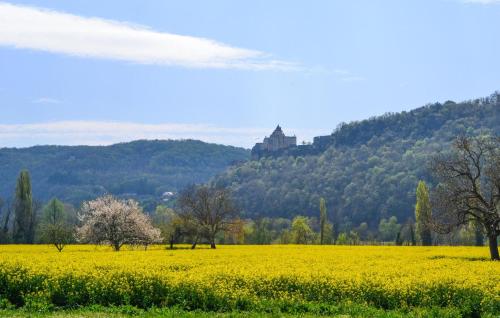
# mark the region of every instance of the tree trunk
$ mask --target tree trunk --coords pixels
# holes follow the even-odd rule
[[[216,245],[214,241],[212,241],[211,244],[211,249],[216,249]]]
[[[194,241],[191,247],[191,249],[195,249],[197,244],[196,240],[195,243]]]
[[[489,234],[488,236],[489,242],[489,246],[491,258],[493,260],[500,261],[500,257],[498,248],[497,235],[493,234]]]
[[[174,245],[174,241],[172,240],[170,240],[170,249],[173,249]]]

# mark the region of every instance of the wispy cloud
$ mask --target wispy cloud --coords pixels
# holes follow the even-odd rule
[[[235,47],[208,39],[156,31],[149,28],[111,20],[84,17],[41,8],[16,5],[0,2],[0,45],[26,49],[31,49],[76,56],[119,60],[137,63],[167,65],[195,68],[228,68],[258,70],[288,70],[299,69],[296,64],[276,59],[270,55],[260,51]]]
[[[31,102],[33,103],[38,104],[59,104],[62,102],[59,100],[54,98],[48,97],[41,97],[39,98],[35,99]]]
[[[487,5],[494,4],[500,4],[500,0],[462,0],[460,1],[464,3],[479,4]]]
[[[324,74],[331,74],[335,80],[339,82],[348,83],[361,82],[366,81],[366,77],[356,74],[351,71],[347,69],[341,68],[336,68],[332,69],[326,68],[320,68]]]
[[[366,79],[365,77],[359,76],[345,76],[340,78],[341,81],[350,83],[351,82],[356,82],[365,81]]]
[[[363,76],[362,76],[355,74],[351,71],[347,69],[345,69],[338,68],[330,71],[330,73],[334,74],[336,80],[341,82],[348,83],[365,81],[367,79]]]
[[[334,69],[333,72],[334,74],[341,75],[349,75],[350,73],[350,71],[343,69]]]
[[[272,128],[244,127],[235,128],[204,124],[182,124],[176,123],[148,124],[125,122],[81,121],[60,121],[56,122],[25,124],[0,124],[0,147],[20,147],[44,144],[73,145],[104,145],[140,139],[197,139],[208,142],[247,147],[251,147],[256,142],[261,140],[272,132]],[[314,136],[329,133],[329,131],[287,128],[287,134],[296,134],[299,140],[311,140]]]

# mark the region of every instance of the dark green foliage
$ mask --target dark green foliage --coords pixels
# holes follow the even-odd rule
[[[174,192],[191,183],[202,183],[234,163],[249,159],[249,151],[245,149],[206,143],[192,140],[170,141],[138,141],[107,146],[92,147],[88,146],[40,146],[20,149],[6,148],[0,149],[0,196],[11,197],[17,175],[21,169],[28,169],[32,175],[33,191],[38,199],[45,202],[54,197],[77,206],[84,200],[89,200],[106,193],[122,196],[133,197],[145,205],[151,205],[153,210],[162,193],[168,191]]]
[[[325,242],[325,238],[326,230],[328,225],[326,205],[324,198],[321,198],[320,201],[320,244],[324,244]]]
[[[266,244],[270,244],[274,242],[287,243],[285,244],[291,243],[290,231],[291,224],[291,220],[282,218],[260,218],[250,223],[250,232],[245,238],[245,244],[256,244],[261,245]]]
[[[395,243],[396,246],[400,246],[403,245],[403,242],[401,234],[401,230],[399,230],[396,236]]]
[[[9,227],[12,211],[11,204],[10,204],[6,202],[1,198],[0,199],[0,217],[1,215],[0,222],[0,244],[2,244],[9,243],[11,238],[10,235],[9,231]]]
[[[500,134],[500,103],[488,99],[459,103],[432,104],[412,111],[386,115],[359,122],[341,125],[323,144],[327,149],[320,153],[300,156],[269,157],[232,167],[223,174],[214,179],[214,183],[232,188],[234,197],[247,217],[271,216],[292,218],[297,215],[311,216],[317,214],[320,196],[326,199],[326,204],[333,213],[332,220],[336,227],[335,231],[348,233],[351,229],[366,221],[370,229],[376,229],[380,219],[394,215],[400,220],[406,220],[414,215],[415,189],[419,180],[425,180],[434,185],[428,167],[431,157],[438,151],[448,151],[457,135]]]
[[[415,235],[414,228],[413,224],[409,223],[411,224],[408,224],[410,240],[410,244],[413,246],[417,245],[416,244],[416,240]]]
[[[91,284],[87,283],[88,278],[65,275],[49,280],[42,274],[27,275],[20,283],[17,277],[0,270],[0,285],[2,293],[0,299],[6,299],[7,308],[11,306],[22,307],[28,311],[32,310],[44,312],[56,308],[79,308],[96,305],[109,307],[118,306],[126,306],[130,311],[134,307],[145,309],[151,308],[174,307],[188,311],[197,310],[215,312],[248,311],[284,313],[297,315],[308,313],[319,315],[339,314],[338,306],[346,308],[363,304],[370,307],[376,312],[382,313],[386,310],[408,312],[421,308],[426,310],[428,314],[419,317],[442,317],[447,311],[454,312],[453,317],[475,317],[495,315],[498,311],[498,301],[487,297],[477,290],[458,287],[451,283],[445,282],[424,288],[420,288],[418,292],[412,293],[397,289],[389,293],[383,286],[367,284],[358,286],[354,289],[350,290],[341,285],[308,283],[288,277],[280,277],[256,282],[254,292],[256,297],[230,297],[216,293],[209,288],[188,284],[170,284],[160,280],[145,280],[135,275],[124,273],[114,275],[105,286],[101,286],[102,282],[98,280]],[[281,299],[276,295],[288,294],[289,298]],[[22,274],[26,270],[19,266],[18,272]],[[343,302],[349,306],[343,307]]]
[[[49,311],[44,307],[40,310],[33,310],[33,308],[25,307],[16,310],[12,308],[5,310],[0,310],[0,317],[25,318],[23,317],[42,318],[48,317],[57,318],[100,318],[104,317],[115,318],[141,317],[146,318],[210,318],[214,317],[225,318],[269,318],[294,317],[313,318],[320,317],[399,318],[459,318],[463,317],[460,311],[454,307],[442,308],[435,307],[427,308],[413,308],[390,310],[380,309],[366,304],[349,302],[332,304],[320,303],[284,302],[270,300],[259,302],[255,307],[247,309],[235,309],[225,312],[217,311],[187,310],[180,306],[160,308],[141,309],[131,305],[119,306],[104,306],[94,305],[76,309],[61,310],[56,308]],[[493,314],[484,314],[483,317],[494,317]]]
[[[474,233],[474,245],[477,246],[482,246],[484,245],[484,241],[483,226],[479,222],[475,222],[473,223]]]
[[[416,203],[415,212],[416,228],[421,241],[423,246],[428,246],[432,245],[432,235],[430,225],[432,214],[429,195],[429,191],[424,181],[419,181],[416,192]]]
[[[34,240],[34,227],[35,217],[34,213],[31,183],[29,172],[23,169],[19,175],[15,190],[15,203],[14,207],[15,221],[14,225],[13,238],[16,243],[26,243],[31,244]]]
[[[315,234],[311,228],[308,223],[308,219],[302,216],[298,216],[293,219],[291,227],[291,239],[293,244],[310,244],[314,242],[315,238]]]

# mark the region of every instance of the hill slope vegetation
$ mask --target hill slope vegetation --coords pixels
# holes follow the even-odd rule
[[[232,167],[212,181],[216,184],[230,187],[246,215],[254,218],[266,216],[291,218],[296,215],[318,216],[320,196],[326,198],[329,216],[337,225],[337,231],[348,231],[365,221],[373,229],[380,220],[395,215],[401,223],[414,214],[415,192],[418,181],[422,179],[433,184],[427,168],[430,157],[441,151],[447,151],[456,135],[500,134],[500,97],[495,93],[491,97],[459,103],[451,102],[431,104],[411,111],[385,115],[362,121],[340,125],[331,136],[321,137],[322,145],[312,145],[310,154],[289,156],[269,157]],[[326,149],[317,154],[318,147]]]
[[[53,197],[78,205],[82,201],[107,193],[123,196],[137,198],[144,204],[158,200],[164,192],[170,191],[174,192],[191,183],[203,183],[232,164],[249,159],[249,153],[247,149],[205,143],[200,141],[190,140],[175,141],[171,140],[157,141],[138,141],[107,146],[39,146],[19,149],[11,148],[0,149],[0,196],[7,198],[12,197],[16,179],[21,169],[28,169],[31,173],[34,197],[39,200],[46,201]]]

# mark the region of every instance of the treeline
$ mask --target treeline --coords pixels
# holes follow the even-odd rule
[[[159,205],[152,214],[145,213],[135,200],[123,200],[107,195],[86,202],[77,210],[70,204],[66,204],[55,198],[43,205],[33,200],[29,171],[22,171],[18,178],[13,202],[9,206],[0,200],[0,206],[2,230],[0,238],[0,243],[10,243],[27,244],[40,243],[53,244],[60,252],[66,244],[77,243],[110,244],[115,250],[119,250],[123,244],[146,246],[152,244],[166,244],[173,248],[175,244],[192,244],[193,249],[198,243],[206,243],[215,248],[216,243],[227,244],[324,244],[350,245],[371,244],[400,245],[436,245],[440,244],[459,245],[483,245],[484,239],[483,230],[474,223],[470,223],[446,235],[431,234],[429,225],[430,211],[429,190],[422,180],[417,189],[417,202],[415,212],[415,222],[411,218],[401,224],[395,216],[381,219],[376,229],[371,229],[365,221],[347,232],[330,220],[325,200],[321,197],[317,216],[297,216],[292,219],[282,218],[273,218],[243,219],[228,189],[214,188],[206,186],[191,186],[184,189],[181,193],[175,208]],[[114,232],[108,232],[101,226],[112,219],[115,223],[119,218],[123,224],[113,224]]]
[[[429,169],[429,163],[435,154],[448,151],[457,135],[475,136],[500,134],[500,102],[497,93],[488,98],[458,103],[450,102],[433,104],[408,112],[386,115],[359,122],[341,125],[332,135],[330,147],[319,155],[269,157],[232,167],[211,181],[217,186],[231,188],[237,204],[241,207],[244,216],[255,220],[265,218],[285,218],[290,220],[299,215],[314,217],[319,209],[320,198],[324,198],[329,209],[329,217],[336,226],[337,233],[349,233],[367,225],[366,237],[377,237],[376,233],[382,220],[389,220],[393,215],[402,226],[413,219],[418,181],[423,179],[431,188],[437,184]]]
[[[12,243],[23,244],[29,244],[47,242],[55,235],[64,235],[68,238],[67,243],[76,242],[72,234],[72,227],[78,222],[76,209],[70,204],[65,204],[55,198],[45,205],[33,198],[33,194],[30,174],[25,169],[19,173],[15,188],[15,193],[12,200],[7,200],[0,198],[0,219],[1,225],[0,240],[0,244]],[[51,227],[61,221],[63,225],[59,234],[49,233],[47,231],[60,230]]]

